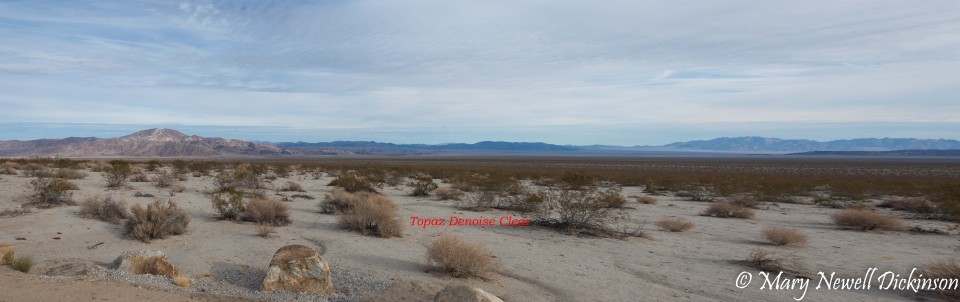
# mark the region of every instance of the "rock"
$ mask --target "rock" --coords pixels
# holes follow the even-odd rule
[[[14,245],[0,244],[0,265],[7,265],[12,264],[14,257]]]
[[[499,298],[482,290],[482,289],[465,285],[449,285],[435,295],[434,302],[504,302]]]
[[[146,274],[166,276],[171,278],[179,274],[179,272],[162,251],[130,251],[124,253],[113,262],[113,268],[133,274]]]
[[[259,291],[278,291],[282,290],[309,293],[330,293],[334,291],[330,275],[330,266],[326,261],[315,249],[301,245],[290,245],[279,248],[273,257]]]

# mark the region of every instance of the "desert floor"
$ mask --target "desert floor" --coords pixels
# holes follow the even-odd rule
[[[159,198],[175,200],[192,215],[188,234],[145,243],[124,235],[123,226],[79,217],[77,206],[35,210],[26,215],[0,219],[0,243],[15,245],[17,255],[33,255],[36,266],[27,274],[0,267],[0,301],[181,300],[201,301],[222,299],[231,296],[253,299],[268,299],[404,301],[428,301],[446,284],[461,282],[479,287],[507,301],[790,301],[804,294],[802,289],[760,290],[763,279],[757,270],[741,263],[751,250],[762,248],[798,257],[804,264],[803,276],[811,278],[804,301],[866,301],[939,300],[936,295],[894,290],[843,290],[815,289],[821,273],[846,278],[861,278],[870,267],[907,276],[913,268],[960,253],[960,237],[955,223],[909,219],[905,223],[948,231],[949,235],[922,234],[907,232],[865,232],[841,229],[832,224],[828,214],[838,210],[802,204],[771,204],[752,219],[713,218],[698,215],[710,204],[657,195],[658,204],[640,204],[631,197],[624,212],[635,222],[645,221],[649,238],[608,239],[575,237],[537,226],[515,227],[410,227],[410,216],[425,218],[498,218],[515,213],[495,210],[476,212],[456,210],[449,201],[409,196],[409,188],[386,188],[381,191],[399,204],[401,219],[407,223],[403,238],[381,239],[338,228],[335,215],[319,214],[317,204],[331,188],[329,175],[317,180],[301,175],[272,181],[277,187],[290,180],[300,183],[315,200],[295,199],[291,202],[292,225],[277,228],[273,238],[257,237],[253,224],[219,221],[203,191],[213,187],[212,177],[192,177],[182,183],[188,190],[172,195],[148,182],[131,182],[128,189],[106,190],[101,174],[90,171],[88,178],[72,181],[81,187],[73,195],[77,202],[94,195],[114,195],[132,203],[146,204],[155,199],[132,196],[137,192],[154,194]],[[289,296],[261,294],[255,291],[275,250],[290,243],[315,247],[334,266],[333,279],[341,293],[332,297],[301,295]],[[41,277],[51,268],[70,262],[107,265],[122,253],[137,250],[161,250],[194,279],[194,286],[181,289],[168,281],[145,278]],[[491,249],[503,263],[503,270],[488,280],[457,279],[430,270],[425,259],[426,244],[443,233],[453,233]],[[2,174],[0,178],[0,211],[26,202],[29,178]],[[801,247],[775,247],[764,242],[760,232],[771,225],[800,229],[809,235],[809,243]],[[653,222],[668,217],[682,217],[697,224],[688,232],[674,233],[659,230]],[[753,275],[752,283],[742,289],[734,285],[742,271]],[[641,196],[641,187],[625,187],[624,196]],[[906,218],[904,213],[889,212]]]

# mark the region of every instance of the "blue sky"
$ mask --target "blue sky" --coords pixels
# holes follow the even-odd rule
[[[115,137],[137,129],[164,126],[195,134],[268,141],[371,140],[406,143],[473,142],[483,140],[538,141],[562,144],[644,145],[727,136],[753,135],[824,140],[859,137],[960,138],[960,2],[954,1],[547,1],[421,1],[0,1],[0,139],[81,136]]]

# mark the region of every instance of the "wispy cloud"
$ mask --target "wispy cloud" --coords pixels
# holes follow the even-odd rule
[[[716,1],[689,3],[670,1],[410,1],[376,1],[101,1],[90,3],[51,1],[8,1],[0,3],[0,102],[0,120],[12,122],[103,122],[152,124],[229,125],[331,129],[391,129],[440,134],[437,129],[482,129],[491,138],[528,134],[517,139],[638,144],[649,138],[630,134],[643,126],[708,123],[819,122],[882,124],[892,122],[960,124],[959,80],[954,74],[960,67],[960,4],[954,1]],[[602,139],[589,131],[561,131],[553,134],[535,129],[618,129]]]

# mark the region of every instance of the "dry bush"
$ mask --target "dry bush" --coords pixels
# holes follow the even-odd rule
[[[159,169],[156,173],[154,180],[155,184],[158,188],[163,188],[170,187],[174,183],[175,179],[175,175],[163,169]]]
[[[192,280],[191,279],[188,275],[184,274],[178,274],[172,278],[173,283],[178,286],[183,288],[187,288],[188,287],[192,284]]]
[[[873,210],[874,205],[865,202],[861,200],[857,200],[840,197],[826,197],[818,196],[814,201],[818,206],[839,209]]]
[[[139,192],[135,192],[133,196],[135,197],[139,197],[150,198],[155,197],[153,194],[149,193],[144,193],[137,191]]]
[[[30,208],[26,208],[21,206],[16,207],[16,208],[0,210],[0,218],[11,217],[21,216],[23,215],[31,212]]]
[[[52,176],[58,178],[75,180],[82,179],[88,176],[88,174],[82,171],[71,169],[60,169]]]
[[[191,175],[194,177],[199,178],[204,176],[204,174],[203,172],[196,171],[191,173]],[[181,181],[186,181],[185,176],[187,174],[182,174],[182,176],[177,177],[180,178]]]
[[[624,238],[630,236],[642,237],[644,234],[641,227],[634,230],[616,227],[625,218],[621,215],[617,215],[609,208],[609,204],[599,198],[596,190],[550,189],[544,189],[535,194],[531,194],[527,199],[533,210],[524,215],[531,216],[535,224],[551,227],[569,234],[583,235],[601,237]]]
[[[145,208],[138,204],[132,205],[130,215],[126,225],[126,233],[148,244],[153,239],[162,239],[172,235],[180,235],[186,233],[187,227],[190,221],[190,217],[188,213],[178,206],[176,202],[169,200],[166,201],[156,200]]]
[[[84,217],[90,219],[97,219],[118,225],[122,220],[127,218],[128,214],[128,207],[126,202],[123,198],[115,199],[110,196],[103,197],[101,196],[88,197],[83,203],[81,203],[80,214]]]
[[[955,280],[960,280],[960,261],[956,258],[948,258],[930,262],[922,266],[922,273],[928,278],[933,278]],[[955,290],[955,287],[954,290],[941,290],[940,293],[946,297],[955,300],[960,301],[960,291]]]
[[[763,236],[770,242],[775,245],[782,246],[786,245],[797,246],[803,245],[807,243],[808,239],[807,235],[800,231],[795,229],[780,227],[770,227],[763,230]]]
[[[328,184],[330,186],[337,186],[348,192],[375,192],[382,187],[382,183],[376,183],[365,177],[358,175],[357,172],[349,171],[342,174]]]
[[[314,200],[315,198],[314,196],[303,194],[294,194],[289,197],[293,199],[300,198],[310,200]]]
[[[747,256],[746,261],[748,265],[761,270],[771,272],[786,272],[801,273],[803,266],[798,257],[793,254],[783,255],[778,255],[765,249],[755,249]]]
[[[17,175],[18,173],[16,168],[16,164],[11,162],[6,162],[1,165],[0,166],[0,174],[13,175]]]
[[[258,224],[255,226],[255,230],[257,233],[257,235],[263,238],[269,238],[274,231],[275,233],[274,226],[265,224]]]
[[[494,273],[499,271],[501,266],[491,251],[479,244],[471,243],[452,235],[444,234],[432,241],[427,249],[427,260],[431,263],[435,265],[441,270],[450,274],[451,276],[459,278],[467,278],[472,277],[483,278],[489,273]]]
[[[28,273],[31,269],[33,265],[33,258],[29,254],[24,256],[18,256],[12,261],[11,265],[13,269],[24,273]]]
[[[622,195],[622,191],[621,187],[617,186],[613,186],[603,190],[597,190],[597,198],[608,207],[613,208],[623,208],[626,203],[626,198]]]
[[[324,200],[319,205],[322,213],[330,214],[345,211],[360,200],[369,198],[373,194],[366,192],[361,192],[351,193],[339,188],[335,188],[330,193],[326,194]]]
[[[141,172],[136,172],[138,173],[135,173],[129,177],[129,181],[134,182],[148,182],[151,180],[150,179],[146,174]]]
[[[411,196],[429,196],[430,193],[438,189],[438,185],[429,177],[419,177],[409,184],[413,189]]]
[[[272,198],[270,199],[253,199],[248,202],[246,206],[246,213],[249,218],[259,224],[271,225],[276,226],[281,226],[290,224],[289,213],[290,207],[285,202]]]
[[[933,214],[938,212],[937,205],[925,198],[907,198],[905,199],[890,199],[881,204],[880,207],[886,207],[898,210],[921,214]]]
[[[655,198],[651,196],[643,195],[645,196],[637,196],[635,197],[637,201],[638,202],[644,204],[657,204],[658,200]]]
[[[494,191],[478,190],[469,193],[465,193],[463,198],[454,201],[454,207],[461,210],[482,211],[488,210],[494,206],[499,196]]]
[[[212,206],[218,214],[220,219],[231,220],[236,220],[241,218],[241,214],[247,209],[244,200],[243,192],[235,189],[229,189],[228,191],[222,192],[215,192],[210,194]]]
[[[672,232],[684,232],[691,229],[696,225],[692,222],[684,219],[678,218],[666,218],[657,222],[657,225],[664,230]]]
[[[128,162],[120,160],[114,160],[109,162],[109,164],[103,166],[104,178],[108,187],[113,188],[119,187],[125,185],[127,181],[127,177],[133,172]]]
[[[72,199],[72,193],[68,190],[76,190],[77,186],[65,179],[57,178],[38,177],[30,182],[29,186],[33,193],[30,198],[32,204],[42,208],[46,208],[67,205],[74,205],[75,203]]]
[[[754,217],[754,211],[747,207],[742,205],[729,203],[729,202],[722,201],[713,203],[700,215],[707,216],[711,216],[723,218],[743,218],[745,219]]]
[[[171,192],[177,193],[181,193],[185,191],[186,191],[186,186],[185,186],[181,184],[179,184],[172,186],[170,189]]]
[[[831,218],[837,225],[850,227],[861,231],[872,230],[890,230],[894,231],[903,229],[903,224],[901,220],[893,216],[868,211],[849,209],[840,211],[831,215]]]
[[[461,199],[464,194],[464,192],[458,189],[454,188],[437,188],[434,192],[437,197],[441,200],[457,200]]]
[[[365,235],[374,235],[385,238],[394,237],[402,237],[403,226],[397,215],[397,207],[388,197],[381,195],[370,195],[366,198],[358,199],[341,212],[337,212],[338,224],[343,228],[361,231]]]
[[[298,183],[290,181],[289,181],[285,183],[285,185],[280,188],[280,192],[281,191],[304,192],[306,192],[305,191],[302,186]]]
[[[745,207],[757,209],[763,204],[756,196],[749,194],[735,194],[728,199],[731,204],[744,206]]]

